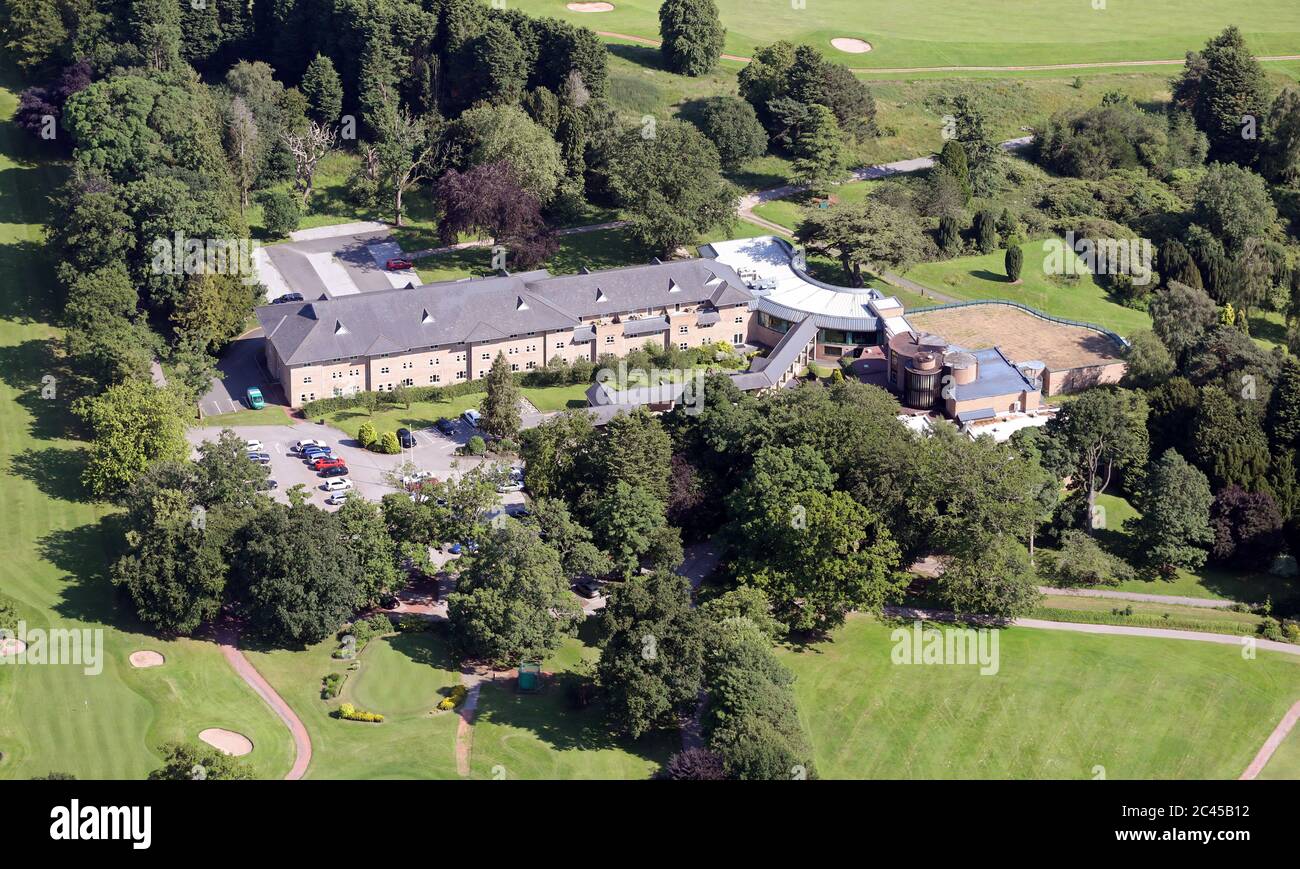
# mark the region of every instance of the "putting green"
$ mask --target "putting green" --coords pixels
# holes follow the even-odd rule
[[[835,59],[854,67],[877,68],[952,66],[1006,66],[1169,59],[1178,59],[1230,24],[1240,28],[1257,55],[1300,54],[1300,6],[1290,0],[1146,0],[1136,3],[1118,0],[1004,0],[810,0],[800,8],[789,0],[716,0],[727,32],[725,52],[750,57],[756,47],[783,38],[815,46]],[[566,10],[567,0],[517,0],[511,5],[532,14],[557,17],[595,29],[645,38],[658,39],[658,0],[619,0],[613,10],[596,15]],[[834,38],[857,38],[871,44],[869,53],[845,54],[830,47]]]

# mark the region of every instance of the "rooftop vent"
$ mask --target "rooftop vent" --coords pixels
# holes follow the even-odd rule
[[[595,302],[600,303],[608,301],[608,297],[602,289],[598,287],[596,291],[596,297]]]
[[[434,318],[426,308],[422,310],[421,325],[427,325],[434,322]]]
[[[529,307],[525,300],[520,295],[516,301],[516,311],[522,311],[529,310]]]
[[[336,320],[334,331],[334,335],[348,334],[349,330],[340,320]]]
[[[669,293],[676,293],[681,292],[681,287],[675,279],[671,279],[669,286]]]

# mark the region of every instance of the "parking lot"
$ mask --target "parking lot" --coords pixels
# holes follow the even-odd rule
[[[298,441],[319,440],[330,446],[334,455],[345,460],[349,470],[346,478],[352,481],[358,494],[375,501],[396,490],[386,482],[385,475],[409,461],[441,480],[456,474],[453,463],[461,472],[481,463],[495,460],[456,455],[454,451],[471,437],[475,430],[459,419],[453,435],[445,436],[432,429],[415,432],[416,446],[393,455],[375,453],[361,448],[352,437],[334,428],[305,421],[290,425],[266,426],[237,426],[232,429],[241,439],[261,441],[264,451],[270,455],[270,478],[277,481],[274,497],[287,503],[287,490],[299,482],[308,489],[310,503],[328,510],[337,509],[324,503],[328,493],[322,488],[326,480],[320,477],[291,449]],[[186,435],[192,445],[218,439],[221,430],[216,428],[193,428]],[[502,511],[513,512],[526,501],[522,492],[502,493]]]

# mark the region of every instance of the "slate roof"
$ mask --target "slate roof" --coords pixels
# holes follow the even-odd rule
[[[289,366],[388,353],[395,354],[441,346],[485,342],[534,333],[581,328],[581,319],[648,310],[662,311],[678,305],[727,305],[747,303],[753,298],[732,268],[713,260],[693,259],[555,277],[544,271],[435,283],[411,288],[353,294],[309,302],[257,307],[256,316],[281,359]]]

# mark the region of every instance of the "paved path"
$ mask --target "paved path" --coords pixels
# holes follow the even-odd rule
[[[285,776],[286,781],[301,779],[307,770],[312,756],[312,745],[306,728],[292,709],[256,669],[237,647],[238,636],[226,629],[218,634],[218,643],[223,655],[235,671],[272,709],[288,728],[293,738],[296,753],[295,760],[290,770]]]
[[[459,717],[455,746],[455,755],[458,775],[465,777],[469,776],[473,736],[473,725],[484,676],[476,670],[464,669],[461,673],[461,680],[468,690],[468,694],[458,713]]]
[[[720,548],[714,540],[708,539],[685,548],[683,562],[676,572],[688,579],[692,590],[692,606],[695,605],[694,596],[705,578],[717,568],[721,558]],[[702,689],[698,696],[696,709],[690,721],[682,727],[682,750],[688,750],[706,747],[702,732],[702,722],[709,700],[707,692]]]
[[[1057,64],[1006,66],[945,66],[923,67],[848,67],[852,72],[902,74],[936,72],[1011,72],[1116,68],[1161,65],[1184,65],[1185,59],[1173,59],[1063,63]],[[658,48],[660,40],[628,34],[606,31],[596,31],[599,35]],[[1300,60],[1300,55],[1283,55],[1255,56],[1256,61],[1289,61]],[[738,55],[720,54],[721,59],[745,63],[751,62],[752,58]]]
[[[1170,604],[1206,608],[1227,608],[1233,605],[1235,601],[1209,599],[1180,596],[1092,589],[1060,588],[1040,586],[1039,591],[1044,594],[1067,596],[1071,596]]]
[[[1105,635],[1116,635],[1197,641],[1242,647],[1244,640],[1253,640],[1256,648],[1300,657],[1300,645],[1238,635],[1171,629],[1135,627],[1131,626],[1064,622],[1026,618],[1020,618],[997,624],[1009,627],[1021,627]],[[944,622],[959,621],[957,616],[949,611],[900,606],[889,606],[884,609],[884,615],[894,618],[930,620]],[[984,622],[993,623],[997,621],[987,617],[974,616],[960,621]]]
[[[1239,776],[1239,780],[1253,780],[1261,773],[1277,749],[1285,739],[1300,718],[1300,701],[1297,701],[1287,712],[1261,748],[1246,770]]]

